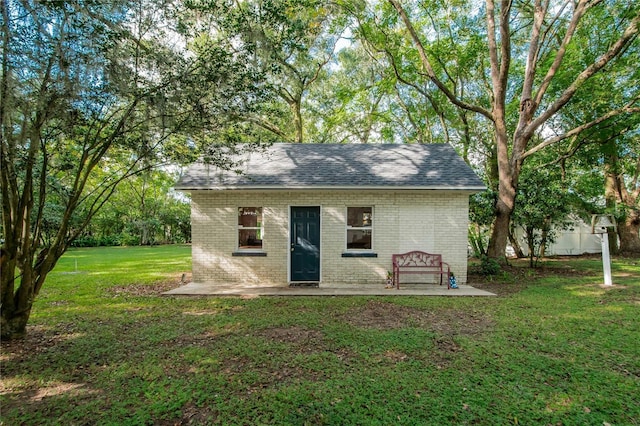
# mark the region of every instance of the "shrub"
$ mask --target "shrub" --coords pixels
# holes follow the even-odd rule
[[[480,273],[484,276],[494,276],[498,274],[501,270],[501,266],[496,260],[485,255],[484,254],[481,258]]]

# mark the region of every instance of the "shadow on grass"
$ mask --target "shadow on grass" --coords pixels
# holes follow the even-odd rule
[[[596,285],[599,269],[581,263],[564,265],[558,261],[535,273],[519,269],[487,285],[509,288],[500,298],[464,298],[377,297],[321,298],[287,297],[244,300],[237,298],[163,298],[158,295],[168,283],[132,284],[84,282],[82,295],[52,285],[50,298],[41,301],[25,341],[2,344],[1,421],[7,424],[328,424],[512,424],[517,419],[519,424],[635,424],[640,417],[635,394],[640,376],[637,345],[640,335],[637,316],[640,271],[634,266],[614,266],[614,278],[619,276],[623,284],[605,290]]]

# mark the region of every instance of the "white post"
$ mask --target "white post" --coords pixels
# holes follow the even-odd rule
[[[608,235],[606,227],[601,235],[602,255],[603,266],[604,276],[604,286],[612,286],[612,281],[610,261],[609,246]]]

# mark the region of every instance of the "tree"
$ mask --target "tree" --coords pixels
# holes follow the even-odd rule
[[[557,134],[554,120],[562,109],[571,102],[575,95],[585,89],[586,83],[601,72],[618,73],[618,60],[634,54],[633,62],[638,63],[637,50],[628,48],[637,41],[640,19],[640,7],[637,3],[617,1],[608,2],[581,0],[574,3],[537,0],[533,5],[516,3],[505,0],[497,4],[492,0],[488,0],[480,13],[485,15],[485,27],[474,29],[485,36],[486,48],[479,52],[478,62],[482,73],[489,76],[490,98],[478,97],[478,92],[458,93],[438,70],[446,69],[446,64],[437,69],[434,65],[438,56],[429,48],[433,38],[430,28],[416,27],[425,9],[407,6],[407,10],[397,0],[388,0],[407,30],[408,37],[417,51],[423,71],[439,92],[458,108],[478,114],[486,119],[492,126],[497,164],[497,198],[494,221],[488,251],[490,257],[502,259],[507,242],[510,219],[515,207],[518,182],[525,159],[548,146],[563,142],[618,115],[639,113],[640,109],[637,104],[640,96],[637,84],[622,76],[618,79],[617,90],[625,95],[623,100],[612,109],[593,119]],[[598,42],[585,47],[577,44],[573,38],[580,31],[599,34]]]
[[[605,190],[607,194],[611,194],[615,203],[614,211],[618,221],[617,231],[620,242],[620,252],[628,254],[640,255],[640,148],[640,137],[637,130],[631,137],[632,144],[624,146],[616,141],[612,142],[606,147],[605,168]]]
[[[229,110],[245,111],[262,98],[264,79],[247,64],[245,52],[219,44],[199,48],[197,40],[190,39],[183,44],[177,42],[180,28],[171,25],[175,5],[169,1],[141,0],[137,2],[39,2],[27,0],[2,0],[2,72],[0,79],[2,151],[0,181],[2,193],[1,305],[1,339],[16,338],[24,335],[33,304],[49,273],[69,246],[86,228],[120,183],[173,157],[177,140],[196,146],[198,141],[191,129],[218,131],[230,120]],[[192,54],[184,53],[188,45]]]
[[[359,41],[352,39],[347,46],[337,52],[334,64],[326,71],[326,77],[310,88],[306,108],[310,116],[316,117],[315,123],[309,124],[308,139],[317,143],[366,143],[383,141],[392,142],[398,140],[403,130],[394,109],[394,87],[388,76],[389,72],[379,64],[379,58],[367,51]]]
[[[135,176],[122,183],[97,214],[74,245],[97,245],[101,243],[113,245],[147,245],[161,243],[190,242],[190,204],[171,189],[177,178],[175,174],[160,170],[153,170]]]
[[[632,255],[640,253],[640,153],[639,123],[632,120],[617,121],[608,129],[603,129],[589,138],[583,138],[578,142],[586,145],[580,154],[567,161],[568,173],[576,174],[573,178],[580,187],[576,191],[582,198],[585,211],[591,214],[600,214],[605,213],[615,215],[617,223],[617,233],[609,233],[610,243],[613,252],[620,252]],[[621,133],[620,128],[628,129],[630,125],[636,129]],[[607,133],[612,137],[606,138]],[[587,162],[591,166],[584,166]]]
[[[601,213],[605,212],[616,215],[618,224],[617,231],[620,242],[620,250],[627,253],[640,253],[640,189],[638,183],[639,165],[638,161],[640,126],[640,113],[616,116],[572,137],[564,149],[559,150],[555,163],[559,164],[569,169],[567,173],[574,173],[584,181],[591,179],[577,168],[580,167],[595,171],[600,178],[595,181],[595,188],[585,188],[588,192],[584,194],[585,200],[596,191],[596,202],[586,203],[586,208],[589,213]],[[577,93],[571,103],[560,111],[555,121],[559,128],[570,129],[584,123],[589,122],[606,113],[625,101],[627,94],[619,91],[620,82],[625,79],[630,87],[640,81],[640,70],[635,61],[640,53],[640,46],[636,43],[628,47],[628,53],[617,61],[616,72],[600,73],[585,84],[585,90],[581,93]],[[615,249],[618,243],[615,233],[610,233],[610,246]],[[588,38],[592,34],[581,34],[582,38]],[[600,203],[604,195],[604,204]]]
[[[255,126],[281,141],[302,143],[305,139],[305,97],[312,86],[324,77],[325,68],[334,57],[334,50],[343,28],[341,16],[331,2],[323,0],[307,0],[303,1],[283,0],[269,1],[252,0],[243,2],[213,1],[205,3],[192,2],[192,7],[207,18],[221,35],[235,42],[252,53],[251,62],[265,73],[276,97],[262,110],[239,116],[245,123]]]
[[[528,253],[531,268],[535,266],[535,259],[543,257],[547,246],[555,240],[557,230],[566,228],[569,224],[569,214],[571,210],[573,198],[561,178],[560,167],[541,167],[540,161],[531,161],[523,168],[518,189],[519,204],[512,217],[513,225],[518,226],[523,230],[528,249]],[[533,160],[540,160],[538,157]]]

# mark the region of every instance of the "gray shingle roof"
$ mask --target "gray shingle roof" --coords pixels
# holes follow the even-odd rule
[[[192,164],[176,185],[176,189],[187,191],[203,189],[225,190],[238,189],[445,189],[478,191],[486,189],[484,184],[473,171],[456,153],[450,145],[442,144],[274,144],[264,152],[255,152],[247,156],[241,168],[242,174],[231,171],[226,171],[201,163]]]

